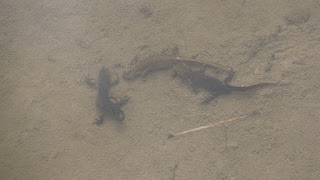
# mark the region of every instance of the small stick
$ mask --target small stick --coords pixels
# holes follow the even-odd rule
[[[205,129],[216,126],[217,125],[223,124],[225,123],[234,121],[239,120],[245,117],[246,116],[242,116],[234,118],[227,120],[222,121],[212,124],[208,124],[210,125],[203,126],[196,128],[181,132],[175,134],[171,134],[167,137],[169,138],[173,138],[173,137],[185,134],[196,131],[200,130]]]

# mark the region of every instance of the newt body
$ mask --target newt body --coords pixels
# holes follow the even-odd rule
[[[145,59],[132,67],[128,70],[124,72],[122,77],[126,80],[132,80],[140,76],[145,77],[149,72],[159,70],[168,69],[172,67],[174,63],[175,58],[174,56],[166,55],[154,55]]]
[[[138,57],[136,56],[133,60],[132,67],[124,72],[122,77],[126,80],[132,80],[140,76],[144,77],[149,73],[153,71],[168,69],[172,68],[176,65],[182,63],[195,64],[206,66],[217,69],[218,69],[225,72],[232,73],[234,72],[232,70],[228,70],[221,66],[217,64],[209,63],[201,60],[185,58],[177,56],[179,51],[179,50],[176,46],[172,51],[172,55],[163,54],[165,53],[150,56],[140,61],[138,61]]]
[[[226,78],[224,82],[217,79],[213,77],[206,75],[204,71],[192,71],[189,67],[182,63],[180,67],[180,65],[175,67],[175,73],[178,75],[190,85],[195,93],[197,93],[198,89],[202,89],[210,93],[212,95],[209,97],[204,101],[201,103],[205,104],[210,102],[219,96],[229,94],[234,91],[243,92],[251,90],[259,87],[263,87],[273,84],[271,83],[261,83],[245,87],[238,87],[227,84],[227,82],[231,80],[233,74],[227,78]]]
[[[118,101],[113,97],[109,96],[110,89],[113,85],[118,83],[120,79],[118,79],[114,82],[112,82],[111,78],[111,74],[109,70],[108,70],[103,67],[100,71],[99,73],[98,82],[98,93],[96,101],[96,107],[97,107],[100,114],[99,119],[94,123],[98,125],[99,125],[103,123],[104,119],[106,116],[110,116],[118,120],[122,121],[125,117],[124,113],[121,109],[122,106],[126,104],[129,99],[127,97]]]

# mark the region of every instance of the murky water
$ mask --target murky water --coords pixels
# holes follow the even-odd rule
[[[319,94],[320,64],[320,18],[318,1],[239,1],[123,1],[32,1],[2,0],[0,4],[0,111],[1,126],[0,161],[0,179],[230,179],[319,179],[320,123],[320,98]],[[179,56],[198,59],[211,63],[216,63],[235,70],[235,75],[230,84],[237,86],[247,86],[263,82],[278,83],[277,86],[244,93],[233,93],[220,97],[205,105],[200,103],[210,95],[202,90],[195,94],[189,86],[178,78],[173,77],[170,70],[157,71],[145,77],[128,82],[121,78],[122,73],[127,70],[135,57],[169,52],[175,46],[179,47]],[[126,117],[122,122],[108,118],[99,126],[93,124],[100,115],[95,105],[97,90],[88,86],[87,79],[97,80],[99,71],[103,66],[111,70],[114,77],[119,76],[121,81],[110,89],[110,96],[115,97],[114,101],[129,96],[129,102],[122,107]],[[238,117],[242,118],[167,139],[169,134],[174,134]]]

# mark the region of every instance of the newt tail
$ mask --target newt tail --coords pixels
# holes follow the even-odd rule
[[[226,83],[226,88],[227,88],[232,91],[240,92],[244,92],[254,89],[259,88],[263,88],[267,86],[274,85],[274,83],[261,83],[257,84],[249,86],[243,87],[239,87],[228,85]]]

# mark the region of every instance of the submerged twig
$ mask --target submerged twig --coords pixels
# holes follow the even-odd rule
[[[246,116],[242,116],[238,117],[226,120],[211,124],[204,126],[203,126],[196,128],[188,130],[174,134],[170,134],[168,137],[168,138],[172,138],[177,136],[189,133],[200,130],[205,129],[216,126],[217,125],[218,125],[234,121],[239,120],[244,118]]]

